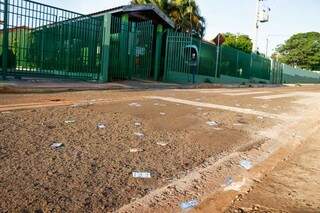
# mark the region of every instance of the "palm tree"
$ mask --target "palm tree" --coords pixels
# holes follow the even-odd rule
[[[153,4],[157,6],[159,8],[165,13],[168,15],[169,15],[170,11],[170,1],[166,0],[132,0],[131,3],[132,4]]]
[[[199,7],[194,0],[132,0],[132,4],[153,4],[157,6],[174,21],[176,29],[183,32],[191,32],[195,35],[199,37],[203,37],[205,29],[205,20],[203,16],[201,16]]]

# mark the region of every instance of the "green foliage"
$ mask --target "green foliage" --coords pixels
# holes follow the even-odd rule
[[[294,35],[285,42],[284,44],[277,48],[277,53],[279,61],[292,66],[296,66],[300,67],[304,69],[315,70],[320,70],[320,32],[308,32],[306,33],[299,33]]]
[[[248,35],[237,35],[230,33],[226,33],[225,35],[224,33],[225,39],[225,41],[223,45],[225,45],[242,51],[247,53],[251,53],[252,52],[252,48],[253,44],[251,40]]]
[[[199,37],[203,37],[205,30],[205,19],[201,15],[199,7],[195,1],[195,0],[181,0],[132,0],[131,3],[134,4],[153,4],[157,6],[175,22],[175,28],[179,31],[186,32],[190,32],[191,28],[193,34]]]

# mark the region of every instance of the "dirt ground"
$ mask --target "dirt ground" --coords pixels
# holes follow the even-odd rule
[[[184,189],[173,196],[176,201],[152,199],[141,206],[141,200],[151,197],[163,188],[194,176],[194,172],[211,164],[219,162],[225,157],[232,156],[235,152],[249,156],[250,152],[259,150],[262,146],[267,146],[272,137],[259,133],[284,122],[283,117],[297,115],[302,109],[307,110],[305,105],[296,102],[301,99],[300,95],[276,99],[259,99],[255,97],[302,92],[313,94],[320,92],[320,87],[310,85],[309,87],[242,89],[211,89],[128,91],[96,91],[42,94],[0,94],[0,212],[109,212],[113,211],[136,212],[174,212],[181,211],[179,205],[184,200],[195,196],[200,201],[205,201],[207,195],[204,191],[214,191],[204,181],[223,180],[228,172],[235,171],[234,167],[239,167],[237,162],[227,162],[217,170],[212,170],[217,177],[200,175],[198,179],[203,179],[203,184],[199,182],[192,186],[196,193],[190,194]],[[248,211],[253,205],[274,210],[271,198],[294,196],[304,202],[305,206],[287,201],[279,209],[284,209],[290,212],[298,208],[302,211],[316,211],[320,209],[318,199],[309,195],[319,193],[319,180],[312,180],[315,185],[306,185],[302,179],[299,186],[297,179],[306,178],[307,173],[319,172],[318,157],[313,149],[320,148],[315,137],[310,137],[310,146],[299,149],[301,157],[279,165],[248,194],[244,198],[227,207],[227,211]],[[310,157],[304,157],[304,153],[313,155],[313,163],[303,168],[300,176],[296,166],[308,162]],[[150,172],[151,178],[142,179],[131,176],[134,171]],[[288,185],[283,186],[285,181],[298,184],[297,189]],[[50,146],[54,143],[62,143],[63,147],[55,149]],[[310,193],[299,193],[306,187],[311,187]],[[172,97],[171,101],[162,100],[161,98]],[[106,128],[98,128],[97,124],[103,124]],[[285,187],[292,189],[289,195]],[[282,179],[291,175],[293,179]],[[210,126],[207,122],[217,122]],[[187,100],[189,104],[181,103]],[[265,204],[266,199],[271,202]]]
[[[254,185],[252,190],[245,196],[235,202],[226,212],[298,212],[320,212],[320,166],[319,162],[320,150],[320,145],[319,141],[320,131],[319,126],[315,133],[310,136],[290,157],[280,164],[258,184]]]

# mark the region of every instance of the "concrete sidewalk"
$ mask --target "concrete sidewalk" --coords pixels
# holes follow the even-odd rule
[[[131,89],[135,90],[144,89],[161,89],[180,88],[182,87],[187,89],[188,85],[184,85],[166,83],[151,81],[143,81],[139,80],[123,81],[115,82],[101,83],[82,81],[70,81],[66,80],[46,79],[24,79],[22,80],[12,80],[0,81],[0,93],[24,93],[33,92],[37,93],[56,92],[75,91],[98,90],[110,90]]]
[[[75,81],[44,79],[25,79],[21,80],[12,80],[0,81],[0,93],[45,93],[56,92],[75,91],[98,90],[118,90],[122,89],[129,90],[127,89],[136,90],[159,89],[182,89],[205,88],[235,88],[258,87],[275,87],[280,85],[254,84],[241,85],[239,84],[227,84],[229,85],[221,84],[183,84],[165,83],[161,82],[142,80],[129,80],[109,83],[101,83],[81,81]]]

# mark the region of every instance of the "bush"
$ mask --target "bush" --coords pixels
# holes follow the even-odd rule
[[[9,48],[8,53],[7,58],[8,56],[7,64],[7,68],[12,69],[16,68],[17,61],[16,60],[16,56],[12,50],[10,49]],[[2,69],[3,67],[3,51],[0,56],[0,65]]]

